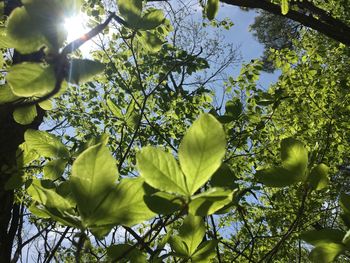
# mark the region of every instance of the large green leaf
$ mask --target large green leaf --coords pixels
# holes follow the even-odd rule
[[[205,263],[210,262],[210,258],[211,260],[214,256],[215,258],[216,253],[215,249],[218,243],[218,241],[216,240],[208,240],[210,241],[206,241],[201,244],[191,258],[192,260],[192,262],[199,263]]]
[[[37,114],[36,106],[35,105],[31,105],[29,106],[19,107],[14,110],[13,115],[14,120],[18,123],[23,125],[27,125],[33,122]]]
[[[149,209],[158,214],[161,214],[166,215],[174,213],[174,212],[179,210],[184,206],[185,202],[177,196],[164,192],[157,192],[153,194],[144,196],[144,200],[145,202],[149,208]]]
[[[65,225],[76,227],[80,227],[80,222],[75,214],[74,208],[75,204],[66,200],[65,198],[58,194],[56,192],[54,188],[48,188],[44,186],[44,182],[40,180],[35,179],[27,190],[32,199],[38,203],[33,205],[31,211],[37,216],[45,218],[50,217],[54,220],[58,221]]]
[[[350,195],[348,195],[344,193],[342,193],[340,197],[340,205],[346,214],[350,215]]]
[[[55,180],[59,178],[63,175],[64,170],[67,163],[67,160],[63,159],[55,159],[57,160],[52,160],[47,163],[44,167],[44,176],[46,179]]]
[[[88,81],[96,75],[104,70],[104,65],[101,63],[96,61],[85,59],[72,59],[69,63],[69,67],[68,72],[67,81],[73,83],[77,84],[81,84]]]
[[[345,250],[345,248],[342,244],[332,243],[325,243],[316,247],[311,251],[310,258],[314,263],[328,263],[333,262],[334,259]]]
[[[116,245],[113,245],[107,248],[107,254],[109,258],[113,261],[117,260],[118,259],[130,260],[130,262],[137,263],[143,263],[147,262],[147,258],[145,254],[143,254],[140,250],[129,244],[120,244]]]
[[[201,216],[205,216],[210,215],[214,213],[233,201],[233,192],[230,190],[226,190],[217,188],[213,188],[205,192],[193,197],[193,198],[189,205],[189,213],[193,215]]]
[[[220,123],[210,114],[202,114],[193,124],[187,132],[182,141],[179,148],[179,159],[182,171],[185,173],[187,188],[190,194],[194,194],[197,190],[207,182],[213,174],[220,166],[225,153],[226,142],[225,139],[225,133]]]
[[[155,28],[159,26],[165,19],[163,11],[159,9],[148,9],[146,14],[145,14],[137,25],[137,28],[143,30],[150,30]]]
[[[147,207],[147,206],[144,202],[145,190],[143,186],[145,181],[141,178],[125,178],[113,189],[108,194],[96,209],[95,213],[91,216],[90,220],[86,221],[89,226],[121,225],[132,226],[150,219],[156,215]]]
[[[6,85],[0,85],[0,104],[2,104],[15,101],[20,98],[18,96],[14,95],[10,87],[11,86],[4,84]]]
[[[187,258],[190,256],[187,245],[186,244],[182,239],[181,237],[177,236],[173,236],[169,238],[169,243],[172,249],[175,251],[176,255],[182,257]]]
[[[143,177],[147,184],[157,189],[168,192],[177,194],[188,195],[188,191],[186,185],[185,179],[175,159],[171,153],[164,152],[160,149],[148,146],[141,149],[141,151],[137,153],[137,166],[140,172],[141,177]]]
[[[281,141],[281,154],[282,166],[278,167],[274,167],[257,171],[256,175],[259,181],[260,181],[267,186],[274,187],[284,187],[298,182],[303,181],[305,176],[308,162],[308,154],[306,149],[304,145],[299,141],[292,138],[288,138]]]
[[[142,5],[143,1],[141,0],[118,0],[118,6],[119,12],[128,24],[133,25],[137,24],[140,19],[141,19]]]
[[[72,168],[72,173],[70,178],[72,191],[77,203],[78,210],[83,218],[87,219],[93,215],[108,195],[115,185],[118,177],[118,173],[115,160],[105,145],[97,144],[84,151],[74,162]]]
[[[215,187],[220,187],[233,189],[237,187],[238,186],[236,182],[235,184],[235,180],[237,180],[237,178],[233,173],[231,169],[227,164],[223,163],[219,168],[213,175],[210,181],[210,184]]]
[[[23,97],[42,96],[48,93],[54,89],[55,85],[55,77],[53,67],[45,67],[38,63],[24,62],[25,63],[18,64],[11,67],[8,74],[6,78],[12,90],[13,94],[19,96]]]
[[[40,49],[46,43],[46,39],[40,31],[40,27],[41,23],[35,19],[32,18],[25,7],[19,7],[12,11],[8,19],[7,30],[6,36],[10,39],[7,41],[9,45],[24,54],[31,53]]]
[[[57,137],[52,134],[43,131],[39,131],[28,129],[25,133],[24,137],[27,146],[29,150],[33,150],[37,152],[40,156],[44,157],[55,158],[69,158],[69,152],[65,146]]]
[[[193,255],[199,245],[202,241],[205,234],[205,226],[203,220],[203,218],[198,216],[188,215],[184,220],[183,224],[182,225],[179,230],[179,236],[181,239],[186,245],[188,249],[188,256],[189,256]]]
[[[319,164],[312,169],[308,179],[310,183],[311,188],[315,190],[321,190],[328,187],[329,181],[328,175],[329,169],[325,164]]]
[[[333,243],[342,243],[343,238],[345,234],[345,232],[339,230],[333,229],[323,229],[321,230],[312,230],[302,233],[301,236],[302,239],[311,244],[316,246],[320,244]]]

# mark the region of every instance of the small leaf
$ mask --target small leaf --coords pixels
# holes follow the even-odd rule
[[[238,179],[237,178],[233,173],[229,166],[226,164],[224,162],[214,174],[211,179],[210,182],[213,187],[220,187],[234,189],[238,186],[237,185],[234,181]]]
[[[350,195],[348,195],[344,193],[343,192],[340,196],[340,205],[346,214],[350,215]]]
[[[218,243],[218,241],[216,240],[210,240],[202,243],[198,248],[191,258],[192,258],[192,262],[197,263],[205,263],[210,262],[210,258],[211,260],[214,256],[215,258],[216,253],[215,249]]]
[[[330,243],[326,243],[318,246],[314,248],[311,252],[310,257],[311,261],[312,261],[316,263],[328,263],[333,262],[334,259],[345,250],[345,248],[342,244]]]
[[[184,221],[182,225],[179,230],[179,236],[181,239],[186,245],[188,249],[189,255],[190,256],[194,253],[199,245],[202,241],[205,234],[205,226],[202,217],[189,215],[184,219]]]
[[[190,254],[188,250],[188,248],[184,241],[183,241],[181,237],[175,236],[173,236],[169,238],[169,243],[172,249],[176,252],[176,256],[184,257],[186,258],[190,256]]]
[[[193,215],[200,216],[205,216],[210,215],[214,213],[233,201],[233,192],[230,190],[226,190],[214,188],[193,197],[189,205],[189,213]]]
[[[234,120],[238,119],[241,114],[243,110],[243,106],[239,99],[237,98],[232,100],[231,100],[226,103],[225,108],[225,115],[229,117],[231,117],[232,120]]]
[[[78,209],[84,219],[88,218],[92,216],[115,185],[116,181],[118,177],[118,173],[115,161],[107,147],[101,144],[92,146],[79,155],[73,164],[72,169],[72,173],[70,178],[72,191],[77,203]]]
[[[159,9],[149,9],[145,15],[142,18],[136,27],[141,30],[150,30],[155,28],[162,24],[165,19],[163,11]]]
[[[119,225],[132,226],[150,219],[156,215],[146,206],[143,200],[145,195],[144,180],[140,178],[125,178],[105,196],[101,204],[96,209],[90,219],[85,222],[92,227],[96,226]]]
[[[282,0],[281,5],[281,12],[284,16],[285,15],[289,12],[289,0]]]
[[[107,248],[107,254],[108,256],[113,262],[118,259],[120,260],[123,259],[130,260],[130,262],[135,263],[143,263],[147,262],[147,258],[145,254],[144,254],[138,249],[129,244],[119,244],[117,245],[113,245]]]
[[[52,160],[47,163],[44,167],[44,171],[43,169],[45,179],[55,180],[59,178],[63,175],[64,170],[67,163],[68,162],[64,159],[55,159],[57,160]]]
[[[144,198],[145,203],[146,203],[149,208],[149,209],[158,214],[161,214],[166,215],[171,214],[179,210],[183,207],[184,201],[183,201],[178,197],[168,193],[164,192],[158,192],[151,195],[146,195]]]
[[[20,98],[19,97],[13,94],[12,90],[11,90],[10,86],[5,84],[6,85],[0,85],[0,104],[8,103],[11,102],[15,101]]]
[[[104,70],[104,64],[103,64],[99,62],[86,59],[72,59],[69,63],[69,67],[67,79],[68,82],[76,84],[81,84],[88,81],[96,75]]]
[[[148,146],[141,149],[141,151],[137,153],[136,160],[137,158],[137,166],[141,176],[145,180],[147,184],[159,190],[172,193],[184,195],[188,195],[188,191],[186,187],[185,179],[174,157],[169,153],[163,151],[157,148]]]
[[[39,97],[44,95],[48,93],[54,89],[55,83],[55,78],[54,74],[53,67],[43,67],[40,63],[24,62],[23,63],[12,66],[9,70],[8,74],[6,78],[11,88],[14,95],[24,97],[30,97],[35,96]]]
[[[206,13],[206,15],[209,20],[213,20],[216,16],[219,8],[219,0],[207,0]]]
[[[117,4],[118,4],[119,13],[120,13],[123,18],[124,16],[124,18],[128,24],[134,24],[141,19],[142,5],[143,0],[118,0]]]
[[[225,133],[221,124],[210,114],[202,114],[193,124],[186,133],[180,145],[178,154],[181,168],[185,175],[187,187],[190,194],[194,194],[197,190],[207,182],[213,174],[220,166],[225,153],[226,142],[225,139]]]
[[[152,53],[158,52],[161,48],[165,41],[164,41],[155,34],[148,31],[141,31],[141,36],[138,37],[138,39],[142,47],[143,48],[147,51],[148,51]]]
[[[42,131],[38,131],[30,129],[26,131],[24,136],[26,144],[29,150],[34,150],[43,157],[56,158],[65,158],[69,157],[69,152],[65,146],[57,137],[52,134]]]
[[[108,98],[106,102],[109,109],[113,114],[113,115],[119,119],[123,119],[124,117],[120,108],[109,98]]]
[[[23,125],[27,125],[33,122],[37,114],[36,106],[35,105],[31,105],[29,106],[19,107],[14,110],[13,115],[14,120],[18,123]]]
[[[46,100],[44,101],[43,101],[39,103],[38,103],[41,109],[42,108],[44,110],[52,110],[53,107],[52,102],[51,100]]]
[[[257,171],[256,175],[259,181],[260,181],[267,186],[274,187],[284,187],[292,184],[297,183],[303,180],[305,176],[308,162],[308,154],[306,149],[304,145],[299,141],[292,138],[288,138],[281,141],[281,151],[282,167],[274,167]]]
[[[329,172],[329,168],[324,164],[319,164],[312,169],[308,179],[310,183],[311,188],[314,190],[321,190],[328,187],[329,183],[328,172]]]
[[[342,240],[345,234],[345,232],[339,230],[333,229],[324,229],[320,230],[312,230],[305,232],[301,234],[301,239],[302,239],[311,244],[317,246],[320,244],[333,243],[342,243]]]

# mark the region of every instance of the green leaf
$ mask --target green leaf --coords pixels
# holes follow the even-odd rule
[[[191,256],[196,250],[199,245],[202,241],[205,234],[205,226],[202,217],[190,215],[188,215],[184,220],[183,224],[182,225],[179,230],[179,236],[181,239],[186,245],[188,249],[189,256]]]
[[[225,106],[225,115],[231,118],[231,120],[235,120],[238,119],[241,114],[243,110],[243,106],[239,99],[237,98],[234,99],[229,101],[228,101]]]
[[[52,110],[53,107],[52,102],[51,100],[46,100],[44,101],[43,101],[39,103],[38,103],[41,109],[42,108],[44,110]]]
[[[152,53],[158,52],[161,48],[165,41],[164,41],[159,37],[155,34],[148,31],[141,31],[140,34],[137,39],[139,40],[141,47],[148,51]]]
[[[169,238],[169,243],[172,249],[176,252],[176,256],[184,257],[186,258],[190,256],[190,254],[188,250],[188,248],[185,242],[183,241],[181,237],[175,236],[173,236]]]
[[[107,147],[101,144],[92,146],[79,155],[73,164],[72,169],[72,173],[70,178],[72,191],[77,203],[77,206],[82,218],[86,219],[92,216],[115,185],[118,177],[118,173],[115,161]]]
[[[209,20],[213,20],[216,16],[219,8],[219,0],[207,0],[206,13],[206,15]]]
[[[182,171],[185,175],[188,192],[192,195],[202,186],[208,181],[213,174],[220,166],[225,153],[226,142],[225,139],[225,133],[221,124],[210,114],[202,114],[192,125],[183,138],[179,148],[179,159]]]
[[[23,97],[42,96],[48,93],[54,89],[55,85],[55,77],[53,67],[43,67],[40,63],[24,62],[23,63],[12,66],[9,70],[8,74],[6,78],[11,88],[14,95]]]
[[[10,87],[11,86],[4,84],[6,85],[0,85],[0,104],[2,104],[12,102],[18,100],[19,98],[18,96],[14,95]]]
[[[28,129],[25,133],[24,138],[29,150],[35,150],[39,155],[43,157],[56,158],[69,158],[69,152],[65,146],[57,137],[52,134],[43,131],[39,131]]]
[[[118,0],[118,2],[117,2],[120,15],[124,18],[127,23],[131,25],[136,24],[141,19],[142,5],[142,0]]]
[[[144,180],[140,178],[125,178],[113,189],[108,194],[97,208],[95,212],[90,219],[86,221],[89,226],[123,225],[128,226],[132,226],[150,219],[156,215],[146,206],[143,200],[145,195]]]
[[[108,98],[106,102],[109,109],[113,114],[113,115],[119,119],[123,119],[124,117],[120,108],[109,98]]]
[[[312,169],[308,179],[310,183],[311,188],[314,190],[321,190],[328,187],[329,183],[328,172],[329,172],[329,168],[324,164],[319,164]]]
[[[59,178],[63,175],[64,170],[67,163],[68,162],[64,159],[55,159],[57,160],[52,160],[47,163],[44,167],[44,171],[43,169],[44,174],[44,178],[52,180],[55,180]]]
[[[36,106],[35,105],[31,105],[29,106],[19,107],[14,110],[13,115],[14,120],[18,123],[23,125],[27,125],[33,122],[37,114]]]
[[[19,168],[23,168],[26,165],[30,163],[40,157],[37,152],[33,149],[30,149],[26,143],[25,142],[21,144],[17,150],[16,154],[17,156],[17,164]]]
[[[119,244],[117,245],[113,245],[107,248],[107,254],[109,258],[113,261],[118,260],[116,259],[122,260],[120,259],[128,260],[133,263],[143,263],[147,262],[147,258],[145,254],[143,254],[140,250],[129,244]]]
[[[333,262],[334,259],[345,250],[344,246],[342,244],[330,243],[326,243],[318,246],[314,248],[311,252],[310,257],[311,261],[315,262],[316,263],[328,263]]]
[[[348,195],[344,193],[343,192],[340,196],[340,205],[344,211],[345,213],[350,215],[350,195]]]
[[[333,229],[324,229],[320,230],[312,230],[305,232],[301,234],[301,239],[302,239],[311,244],[317,246],[320,244],[335,243],[342,243],[342,240],[345,234],[345,232],[339,230]]]
[[[219,168],[213,175],[210,181],[211,185],[214,187],[221,187],[225,188],[234,189],[238,186],[237,185],[234,181],[238,179],[237,178],[233,173],[229,166],[227,164],[223,163]]]
[[[80,223],[75,214],[74,210],[75,204],[68,201],[63,197],[56,193],[55,189],[50,189],[45,187],[43,181],[35,179],[27,190],[28,194],[30,195],[33,200],[39,203],[39,205],[35,205],[34,213],[35,211],[37,216],[42,216],[46,219],[48,214],[52,219],[60,222],[66,225],[74,227],[80,227]]]
[[[192,258],[192,262],[199,263],[205,263],[210,262],[210,258],[211,260],[214,256],[215,258],[216,253],[215,249],[218,243],[218,241],[216,240],[210,240],[202,243],[198,248],[191,258]]]
[[[302,143],[292,138],[288,138],[281,141],[281,151],[282,167],[274,167],[257,171],[256,175],[257,179],[267,186],[274,187],[283,187],[302,181],[304,178],[307,167],[308,161],[308,155],[307,151]]]
[[[25,7],[16,7],[11,13],[8,19],[6,37],[10,39],[6,40],[8,46],[9,45],[17,50],[21,53],[26,54],[34,52],[40,49],[46,43],[46,39],[40,31],[40,22],[37,20],[32,18]]]
[[[186,185],[185,179],[175,159],[171,153],[165,152],[158,148],[148,146],[143,148],[138,152],[136,156],[138,169],[142,178],[144,178],[145,182],[151,186],[159,190],[172,193],[184,195],[188,195],[188,191]]]
[[[5,60],[4,62],[4,59],[3,54],[0,50],[0,69],[3,68]]]
[[[281,155],[282,165],[288,169],[299,173],[298,177],[303,177],[308,164],[308,153],[303,143],[299,141],[292,138],[286,138],[288,139],[283,139],[281,143]]]
[[[138,29],[143,30],[150,30],[155,28],[162,24],[165,19],[163,11],[159,9],[149,9],[145,15],[144,15],[140,21],[137,26]]]
[[[144,198],[145,203],[146,203],[149,208],[149,209],[158,214],[161,214],[166,215],[171,214],[179,210],[183,207],[184,203],[179,197],[165,192],[158,192],[151,195],[146,195]]]
[[[193,197],[189,205],[189,213],[193,215],[201,216],[205,216],[210,215],[214,213],[233,201],[233,192],[230,190],[228,190],[213,188],[209,190],[198,195]]]
[[[289,0],[280,0],[282,1],[281,4],[281,12],[284,16],[285,15],[289,12]]]
[[[99,62],[86,59],[72,59],[69,63],[69,67],[67,79],[68,82],[76,84],[81,84],[88,81],[94,77],[96,75],[104,70],[104,64],[103,64]]]

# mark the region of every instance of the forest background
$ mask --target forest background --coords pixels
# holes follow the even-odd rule
[[[0,109],[0,258],[7,262],[307,262],[349,262],[350,208],[348,148],[349,144],[349,60],[350,30],[349,1],[288,0],[160,1],[121,0],[117,1],[25,0],[0,2],[2,20],[0,31],[1,66]],[[235,32],[242,22],[234,18],[233,6],[238,6],[237,14],[257,12],[250,30],[264,47],[262,56],[242,61],[240,50],[227,36],[241,40]],[[77,25],[71,23],[64,27],[64,21],[80,14],[88,30],[77,39],[67,40],[68,32]],[[240,48],[251,50],[258,48],[249,40]]]

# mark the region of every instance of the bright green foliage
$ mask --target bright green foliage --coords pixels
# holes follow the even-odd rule
[[[308,162],[308,155],[307,151],[302,143],[292,138],[287,138],[289,139],[284,139],[281,143],[281,154],[282,166],[278,167],[275,167],[258,171],[257,174],[258,179],[262,181],[265,185],[275,187],[282,187],[290,185],[299,182],[305,178],[305,174]]]
[[[19,97],[13,94],[12,90],[9,85],[1,85],[0,88],[0,104],[2,104],[14,101],[18,99]]]
[[[329,169],[326,165],[322,164],[319,164],[312,169],[308,179],[310,182],[311,188],[315,190],[321,190],[327,187],[328,187],[329,183],[328,172],[329,174]]]
[[[333,261],[338,255],[344,251],[344,247],[342,245],[334,243],[329,243],[325,244],[322,244],[313,249],[310,255],[310,259],[314,262],[325,263],[333,262]]]
[[[220,166],[225,153],[225,134],[219,122],[212,116],[208,114],[204,114],[197,120],[193,124],[184,137],[179,147],[179,161],[183,172],[186,178],[187,189],[190,194],[194,194],[197,190],[207,182],[213,174]]]
[[[67,81],[71,83],[77,84],[81,84],[88,81],[97,74],[103,71],[104,69],[104,65],[96,61],[89,60],[85,59],[71,59],[69,63]]]
[[[89,148],[85,151],[77,158],[72,167],[71,184],[73,193],[77,202],[78,209],[83,219],[87,219],[92,216],[115,185],[118,175],[114,159],[106,147],[102,144],[98,144]]]
[[[33,150],[37,152],[40,156],[44,157],[55,158],[66,158],[69,156],[69,152],[62,142],[55,136],[46,132],[33,130],[28,129],[25,134],[25,139],[26,145],[29,150]]]
[[[206,15],[209,20],[213,20],[217,14],[219,7],[219,0],[207,0],[206,11]]]
[[[17,108],[13,113],[13,117],[16,122],[20,124],[25,125],[32,123],[36,116],[37,116],[37,112],[35,104],[30,106],[28,106]]]
[[[284,16],[285,15],[288,13],[289,9],[289,0],[281,0],[281,12]]]
[[[7,80],[11,88],[14,95],[24,97],[42,96],[49,92],[53,89],[55,85],[55,81],[54,72],[52,67],[45,67],[37,63],[31,63],[25,62],[11,67],[7,76]]]

